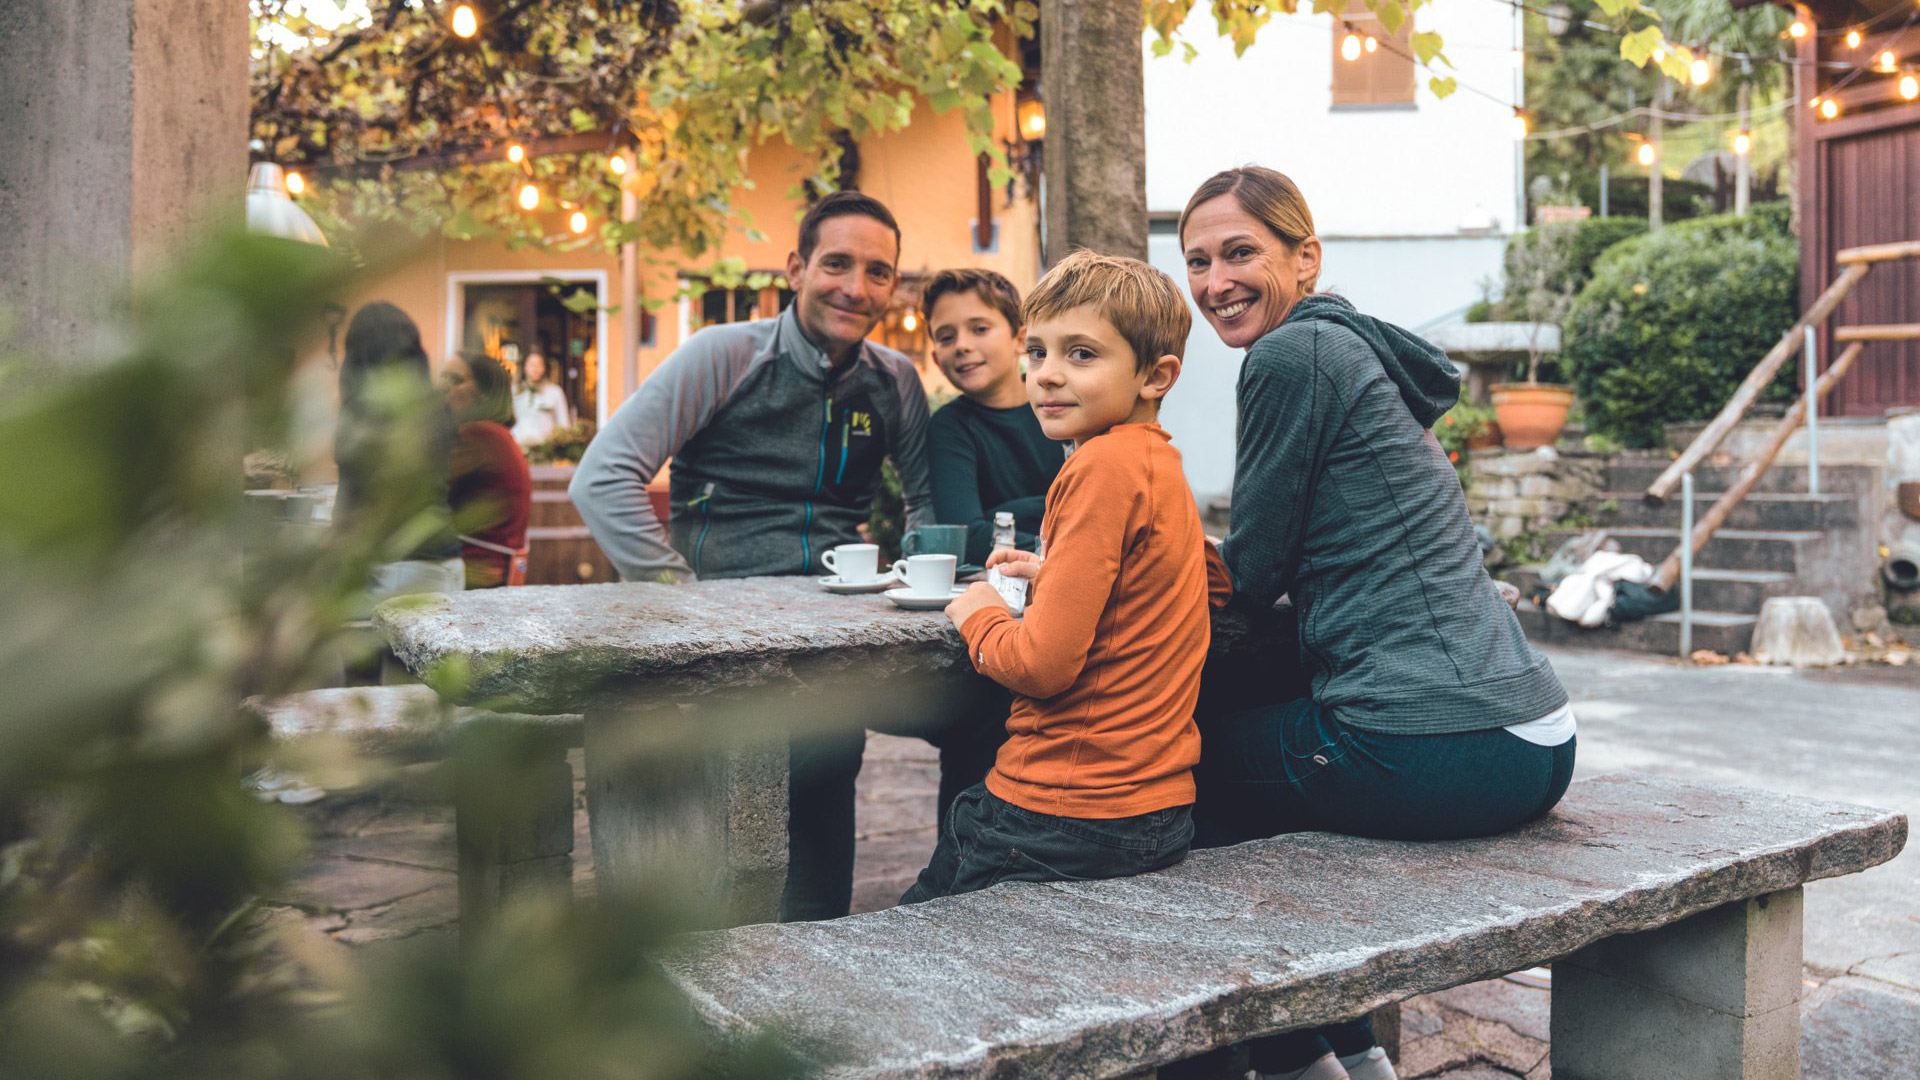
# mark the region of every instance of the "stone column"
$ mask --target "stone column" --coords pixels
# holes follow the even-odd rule
[[[567,758],[572,733],[567,727],[543,725],[538,718],[508,716],[495,718],[482,714],[465,723],[456,738],[454,752],[460,924],[463,936],[482,934],[503,905],[520,900],[564,902],[571,898],[574,827],[573,773]]]
[[[1146,259],[1148,243],[1144,158],[1143,18],[1140,3],[1127,0],[1043,0],[1041,7],[1042,88],[1047,117],[1045,160],[1045,260],[1051,265],[1076,248]]]
[[[1655,930],[1602,940],[1554,964],[1551,1009],[1552,1072],[1556,1080],[1624,1080],[1660,1076],[1708,1080],[1799,1080],[1802,890],[1798,887],[1726,905]]]
[[[31,353],[57,360],[87,351],[103,332],[101,316],[138,268],[157,262],[209,224],[242,221],[247,160],[249,41],[247,5],[232,0],[5,0],[0,12],[0,115],[5,117],[5,146],[0,148],[0,232],[7,249],[0,261],[0,324]]]

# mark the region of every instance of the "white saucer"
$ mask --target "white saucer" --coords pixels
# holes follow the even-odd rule
[[[872,593],[899,586],[897,576],[890,571],[867,581],[853,582],[843,581],[838,575],[830,575],[816,579],[817,583],[828,592],[841,595]]]
[[[901,609],[917,611],[943,610],[954,599],[966,591],[965,587],[954,586],[947,595],[926,595],[913,593],[906,587],[888,589],[883,595]]]

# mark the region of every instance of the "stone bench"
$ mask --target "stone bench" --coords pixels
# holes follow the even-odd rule
[[[584,720],[579,714],[539,715],[498,712],[462,707],[446,710],[437,694],[424,684],[321,689],[248,703],[250,711],[266,724],[275,742],[322,738],[342,740],[361,753],[399,761],[446,757],[454,761],[454,795],[461,926],[480,928],[506,897],[529,894],[566,895],[571,891],[575,807],[573,774],[565,753],[584,744]]]
[[[1509,835],[1471,841],[1398,844],[1307,832],[1199,853],[1169,871],[1107,882],[1003,885],[978,893],[819,924],[759,925],[689,935],[661,961],[720,1040],[774,1033],[817,1075],[834,1078],[1128,1077],[1227,1043],[1344,1019],[1405,998],[1552,963],[1551,1067],[1556,1080],[1798,1078],[1802,885],[1890,861],[1905,844],[1907,819],[1889,812],[1730,787],[1620,774],[1578,782],[1550,817]]]

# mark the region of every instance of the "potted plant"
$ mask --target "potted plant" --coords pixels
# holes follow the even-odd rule
[[[1552,444],[1565,426],[1574,397],[1570,387],[1538,381],[1542,357],[1550,347],[1557,351],[1559,326],[1572,306],[1575,293],[1573,276],[1567,272],[1575,224],[1540,225],[1514,239],[1507,256],[1508,304],[1519,309],[1530,326],[1525,382],[1495,384],[1489,389],[1499,427],[1508,448],[1525,450]]]

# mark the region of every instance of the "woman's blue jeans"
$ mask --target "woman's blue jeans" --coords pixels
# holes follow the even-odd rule
[[[1348,727],[1311,699],[1298,700],[1200,719],[1203,758],[1196,772],[1195,848],[1221,846],[1282,833],[1311,830],[1393,840],[1460,839],[1501,833],[1546,814],[1564,794],[1574,769],[1575,739],[1554,747],[1540,747],[1500,728],[1445,735],[1389,735]],[[1345,1057],[1374,1045],[1369,1018],[1257,1040],[1251,1044],[1252,1066],[1263,1073],[1299,1069],[1331,1050]]]

